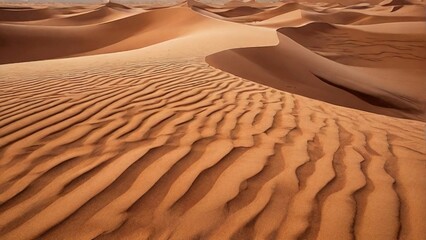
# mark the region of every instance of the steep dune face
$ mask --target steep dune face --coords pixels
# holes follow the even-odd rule
[[[426,234],[423,225],[426,198],[424,168],[426,154],[423,123],[392,118],[335,106],[272,89],[211,68],[200,59],[181,59],[176,61],[146,62],[128,62],[112,61],[109,65],[92,63],[69,69],[19,73],[0,68],[3,77],[0,82],[1,102],[0,231],[3,239],[156,239],[255,239],[259,238],[292,239],[350,239],[354,236],[360,239],[420,239]],[[55,61],[56,67],[71,61]]]
[[[121,10],[128,10],[132,8],[125,5],[115,2],[113,2],[109,1],[105,6],[109,8],[111,8]]]
[[[214,66],[242,77],[280,89],[340,105],[393,116],[426,120],[426,100],[423,93],[426,89],[424,82],[426,55],[425,6],[397,1],[384,2],[380,5],[366,4],[354,5],[346,1],[337,6],[327,5],[310,5],[305,2],[285,4],[269,12],[269,16],[264,12],[244,18],[249,21],[254,20],[256,16],[263,16],[263,20],[249,24],[271,27],[299,25],[305,22],[305,26],[287,27],[279,29],[280,44],[276,47],[244,49],[236,49],[219,53],[208,57],[207,61]],[[342,26],[337,24],[349,24]]]
[[[280,45],[275,47],[239,49],[222,52],[208,57],[207,62],[216,67],[242,77],[286,91],[329,102],[335,104],[383,114],[416,119],[425,119],[424,105],[426,101],[423,94],[424,90],[424,84],[421,76],[424,76],[425,72],[421,70],[414,71],[400,71],[392,69],[378,69],[347,66],[333,62],[309,52],[298,44],[283,36]],[[404,80],[404,86],[399,85]]]

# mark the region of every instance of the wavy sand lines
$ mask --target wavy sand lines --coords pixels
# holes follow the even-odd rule
[[[117,239],[124,238],[147,239],[269,239],[273,238],[294,239],[327,239],[334,235],[346,240],[355,236],[363,239],[416,238],[425,234],[420,221],[424,209],[425,195],[422,182],[412,182],[425,174],[424,123],[381,116],[332,105],[283,92],[233,76],[209,66],[200,59],[189,59],[180,61],[132,63],[105,69],[101,67],[86,69],[79,74],[70,74],[65,70],[53,70],[46,74],[22,74],[18,80],[12,73],[1,80],[0,89],[8,89],[2,100],[0,167],[0,233],[4,239],[26,239],[39,237],[45,239]]]

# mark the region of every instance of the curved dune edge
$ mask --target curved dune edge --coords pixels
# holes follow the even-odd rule
[[[205,59],[210,65],[244,78],[282,90],[339,105],[386,115],[426,121],[426,99],[424,95],[425,87],[423,77],[426,73],[423,68],[426,63],[426,42],[424,38],[426,34],[399,34],[381,34],[367,33],[353,29],[334,26],[326,23],[311,23],[301,27],[283,28],[277,30],[280,42],[277,46],[256,48],[250,48],[227,50],[209,56]],[[353,53],[348,49],[356,49]],[[400,84],[403,78],[404,84]]]
[[[425,155],[424,123],[381,116],[335,106],[277,90],[242,79],[212,68],[199,59],[170,61],[146,62],[80,67],[80,71],[57,70],[46,73],[15,74],[10,72],[0,81],[2,114],[1,118],[0,217],[2,239],[91,239],[96,237],[100,239],[194,239],[252,239],[259,238],[296,239],[301,237],[309,239],[351,239],[354,235],[361,239],[420,239],[426,234],[423,225],[426,197],[424,171]]]
[[[146,8],[132,8],[118,4],[112,3],[101,6],[94,6],[84,7],[78,6],[55,8],[51,7],[0,9],[0,36],[2,40],[0,47],[0,64],[42,60],[118,52],[143,48],[184,36],[187,36],[212,26],[203,26],[203,24],[224,24],[211,18],[234,22],[242,22],[257,26],[276,28],[291,26],[298,26],[313,21],[326,22],[334,24],[349,24],[365,26],[392,22],[411,23],[424,22],[425,5],[405,5],[396,11],[392,11],[394,5],[385,3],[381,5],[368,5],[366,9],[361,9],[346,7],[338,9],[328,6],[305,5],[293,2],[265,7],[256,3],[251,3],[251,7],[242,7],[233,3],[229,6],[213,7],[189,1],[187,4],[194,10],[179,4],[174,8],[167,8],[150,10]],[[170,16],[178,20],[169,21]],[[232,15],[226,17],[230,10]],[[237,12],[236,17],[231,16]]]
[[[63,27],[65,19],[54,19],[46,25],[39,25],[17,24],[8,23],[0,24],[0,34],[2,37],[0,63],[11,63],[68,57],[109,53],[123,51],[141,48],[149,46],[182,36],[187,35],[197,30],[197,28],[203,28],[202,23],[215,21],[196,14],[188,8],[168,8],[145,12],[129,12],[126,17],[109,9],[104,9],[110,17],[109,21],[94,24],[92,23],[85,25],[77,20],[75,15],[70,21],[70,25]],[[171,15],[177,18],[175,21],[169,21],[167,17]],[[106,17],[98,18],[98,22]],[[57,23],[52,25],[52,21]]]

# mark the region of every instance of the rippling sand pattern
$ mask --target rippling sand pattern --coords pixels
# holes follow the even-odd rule
[[[211,68],[199,58],[175,62],[153,62],[116,66],[106,69],[89,69],[80,73],[57,70],[47,74],[10,76],[0,84],[2,109],[1,124],[2,130],[0,215],[1,233],[4,239],[27,239],[39,236],[43,239],[89,239],[93,238],[176,239],[209,238],[215,239],[240,238],[261,238],[294,239],[298,238],[349,239],[353,235],[363,239],[418,239],[425,234],[423,225],[425,195],[424,190],[424,135],[422,123],[390,118],[330,105],[272,89]]]
[[[66,19],[54,18],[46,20],[48,27],[37,27],[39,19],[16,21],[0,19],[0,37],[5,36],[5,29],[15,29],[6,37],[14,48],[0,47],[9,54],[22,50],[19,44],[31,42],[28,38],[13,43],[28,27],[37,41],[58,30],[66,35],[50,35],[50,41],[66,36],[76,37],[60,45],[43,44],[48,55],[35,55],[39,48],[24,45],[33,55],[20,54],[15,57],[0,57],[2,63],[13,63],[0,66],[0,239],[172,239],[176,240],[203,239],[375,239],[425,239],[426,193],[426,135],[421,93],[421,65],[424,61],[421,36],[411,33],[408,48],[400,42],[402,35],[372,34],[368,41],[384,40],[402,49],[396,56],[419,56],[410,63],[398,58],[400,64],[389,78],[381,79],[393,61],[371,53],[365,42],[365,29],[337,27],[331,23],[308,23],[307,19],[286,15],[290,12],[301,13],[294,3],[280,16],[281,7],[273,12],[239,6],[237,10],[224,9],[223,16],[245,15],[237,20],[270,16],[265,21],[245,24],[212,19],[201,14],[213,16],[218,9],[203,10],[184,7],[150,10],[137,9],[129,15],[129,7],[109,15],[112,8],[100,7],[101,17],[80,18],[82,26],[48,25],[71,23]],[[365,111],[339,106],[343,100],[363,101],[349,91],[349,87],[399,103],[411,102],[420,113],[410,115],[397,112],[408,119],[376,114],[375,105]],[[106,38],[92,44],[88,38],[74,49],[68,49],[69,44],[83,36],[71,33],[80,29],[84,34],[96,30],[111,37],[101,26],[112,26],[113,44]],[[125,16],[132,25],[135,19],[148,20],[149,28],[126,30],[130,37],[117,34],[114,29],[122,29]],[[254,80],[250,81],[209,65],[204,58],[232,67],[240,73],[245,69]],[[310,98],[292,93],[292,83],[304,84],[319,91]],[[330,79],[337,85],[345,83],[348,87],[329,91],[313,77]],[[93,56],[22,63],[12,62],[75,56],[66,54],[88,55],[124,51],[132,51]],[[155,20],[169,14],[187,18],[178,23]],[[276,90],[273,80],[266,78],[275,71],[284,74]],[[335,105],[321,101],[319,96],[332,95]],[[354,41],[359,51],[346,55]],[[418,102],[408,98],[398,99],[399,93],[406,94]],[[164,28],[177,30],[163,34],[158,29]],[[380,107],[390,111],[397,111],[387,105]],[[311,6],[308,10],[325,17]],[[281,24],[278,33],[272,25]],[[363,4],[349,9],[364,9]],[[313,39],[327,46],[315,45]],[[377,65],[364,58],[377,60]],[[412,85],[403,84],[414,78]],[[300,75],[306,82],[297,81]],[[312,36],[303,38],[311,30]],[[227,63],[222,56],[230,56]],[[18,18],[13,13],[8,18]]]

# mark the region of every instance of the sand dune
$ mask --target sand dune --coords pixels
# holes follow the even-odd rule
[[[52,22],[45,25],[24,25],[5,23],[0,25],[0,34],[2,37],[0,63],[9,63],[76,56],[77,55],[96,54],[128,50],[140,48],[188,34],[204,21],[209,21],[209,19],[198,15],[187,8],[167,8],[154,11],[137,13],[130,13],[125,17],[118,15],[107,8],[102,8],[93,11],[83,16],[73,16],[72,19],[55,19],[55,25],[64,25],[64,21],[69,22],[66,28],[59,26],[52,26]],[[107,15],[110,19],[107,22],[93,23],[93,14]],[[170,21],[165,16],[172,16],[177,19],[174,21]],[[89,25],[82,25],[81,21],[90,21]],[[95,21],[102,19],[106,16],[96,16]],[[111,18],[111,14],[116,15]],[[92,40],[96,37],[96,41]]]
[[[238,7],[225,11],[219,13],[219,15],[226,17],[234,17],[251,15],[263,12],[261,9],[245,6],[241,6],[243,7]]]
[[[118,3],[114,2],[110,2],[109,0],[109,2],[105,4],[105,7],[121,10],[128,10],[132,9],[131,7]]]
[[[326,4],[292,3],[280,6],[250,2],[245,9],[235,1],[225,6],[205,5],[188,1],[189,7],[147,9],[108,4],[104,6],[47,8],[46,17],[16,20],[36,8],[4,8],[0,11],[17,11],[0,23],[0,64],[0,83],[0,239],[290,239],[425,239],[426,194],[425,77],[425,22],[416,18],[422,6],[414,3],[392,11],[399,1],[372,1],[366,5],[346,0]],[[341,21],[339,11],[348,13],[349,21]],[[354,22],[350,12],[364,14]],[[314,15],[328,21],[312,20]]]
[[[406,22],[399,23],[397,17],[392,20],[409,30],[405,32],[396,29],[394,24],[390,22],[380,25],[358,26],[354,27],[315,22],[299,27],[289,27],[278,29],[278,35],[281,41],[278,46],[263,48],[252,48],[228,50],[208,57],[206,61],[218,68],[250,80],[255,81],[286,91],[306,96],[339,105],[388,115],[422,120],[426,120],[426,99],[424,94],[426,87],[424,81],[426,61],[426,31],[424,31],[424,21],[419,24],[419,31]],[[380,32],[379,28],[395,30],[391,32]],[[404,81],[403,87],[400,81]]]
[[[23,8],[17,9],[1,8],[0,11],[0,21],[28,21],[44,19],[49,18],[52,16],[51,10],[50,10],[46,8],[35,8],[37,9],[31,8]]]
[[[194,5],[193,9],[196,11],[208,16],[224,20],[236,22],[250,23],[257,22],[262,22],[274,17],[285,14],[304,7],[296,3],[291,2],[289,3],[285,3],[278,6],[261,7],[256,4],[249,6],[240,6],[228,8],[213,8],[208,6],[204,6]]]
[[[325,22],[335,24],[354,24],[361,25],[382,23],[395,22],[414,22],[419,21],[424,22],[426,5],[420,4],[412,4],[410,3],[404,4],[397,2],[386,2],[381,5],[376,5],[369,3],[349,4],[345,1],[345,5],[340,4],[333,2],[333,5],[313,5],[303,1],[299,2],[289,1],[276,6],[272,6],[265,8],[255,5],[231,7],[232,8],[221,8],[198,4],[190,4],[194,10],[208,16],[224,20],[236,22],[247,23],[263,26],[278,28],[288,26],[287,22],[289,13],[299,10],[302,18],[307,22]],[[281,19],[282,24],[276,19]]]
[[[235,44],[232,39],[227,43],[226,39],[218,39],[209,46],[194,46],[198,48],[215,49],[217,45],[227,45],[238,46],[251,45],[252,39],[265,38],[260,42],[265,42],[270,45],[276,42],[274,33],[261,36],[256,36],[258,32],[264,34],[267,30],[250,27],[217,20],[199,14],[186,7],[165,8],[148,11],[141,9],[135,9],[131,11],[122,12],[106,7],[100,7],[69,16],[43,21],[32,22],[32,24],[0,23],[0,34],[4,43],[0,47],[0,64],[60,58],[91,55],[124,51],[138,49],[173,40],[193,38],[205,41],[210,39],[217,32],[223,36],[238,35],[251,37],[246,41]],[[177,19],[171,22],[168,16],[172,16]],[[240,31],[239,35],[235,32],[228,34],[232,31]],[[273,37],[273,41],[268,40]],[[202,39],[198,38],[203,35]],[[96,37],[96,41],[92,40]]]
[[[30,238],[55,239],[127,238],[134,239],[191,239],[196,237],[217,239],[238,238],[242,239],[270,237],[293,239],[303,236],[328,240],[332,235],[342,239],[350,238],[352,232],[361,239],[392,239],[398,236],[414,239],[425,234],[422,224],[425,203],[423,168],[425,157],[423,123],[386,117],[334,106],[276,90],[238,78],[207,66],[200,60],[144,63],[108,66],[68,72],[59,70],[48,73],[16,75],[10,71],[2,80],[1,155],[1,233],[4,239],[26,239]],[[210,221],[204,221],[207,214]]]
[[[426,64],[426,31],[422,34],[415,33],[409,34],[399,34],[391,33],[387,34],[381,33],[375,33],[341,27],[337,27],[330,24],[318,23],[313,23],[297,28],[284,28],[279,31],[281,33],[307,48],[334,61],[347,65],[373,67],[400,68],[422,69]],[[352,48],[356,48],[356,51],[348,52]]]
[[[306,96],[335,104],[393,116],[425,120],[425,108],[426,100],[424,95],[425,89],[423,77],[425,73],[424,69],[401,70],[392,68],[378,68],[350,66],[329,60],[312,52],[280,33],[280,44],[275,47],[238,49],[221,52],[208,57],[207,62],[216,67],[242,77],[286,91]],[[365,62],[355,57],[350,57],[344,61],[360,65]],[[331,26],[324,24],[317,24],[306,28],[311,29],[317,27],[326,28]],[[419,66],[426,63],[426,59],[421,55]],[[338,52],[331,48],[336,58],[340,57]],[[310,44],[317,44],[315,36]],[[281,29],[280,32],[286,33],[288,29]],[[401,78],[405,84],[401,86]],[[286,61],[289,57],[293,61]]]
[[[35,21],[28,21],[24,23],[28,25],[43,26],[74,26],[93,25],[107,23],[116,20],[124,18],[129,17],[138,13],[146,12],[142,9],[134,9],[130,10],[118,9],[113,7],[104,6],[89,8],[80,9],[79,11],[67,14],[58,14],[53,17],[46,19]]]
[[[358,24],[356,25],[367,24],[383,23],[392,22],[403,22],[424,21],[426,7],[417,5],[412,7],[407,11],[404,10],[409,6],[401,6],[397,9],[393,7],[389,7],[383,8],[380,11],[376,9],[370,11],[355,9],[343,9],[335,10],[327,12],[304,12],[304,17],[312,21],[319,22],[324,22],[336,24]]]

